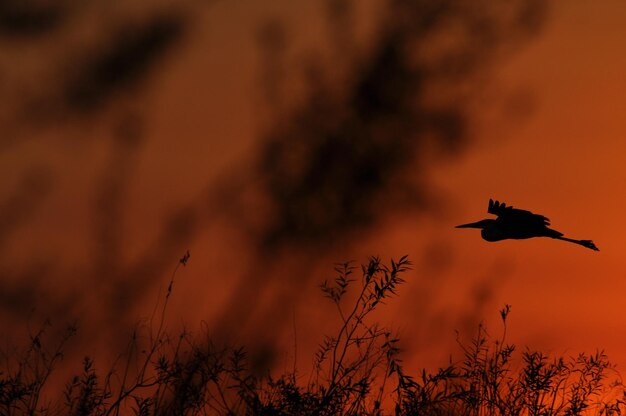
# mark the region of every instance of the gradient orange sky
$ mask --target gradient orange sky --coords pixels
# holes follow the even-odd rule
[[[626,334],[622,302],[626,288],[626,268],[621,261],[626,225],[623,213],[626,202],[626,53],[626,3],[617,0],[601,2],[572,1],[552,3],[543,32],[494,67],[487,91],[475,101],[474,143],[466,152],[437,166],[431,173],[437,198],[444,202],[441,214],[390,218],[376,232],[317,268],[304,290],[312,292],[294,313],[302,324],[320,319],[321,294],[317,285],[332,274],[332,262],[378,255],[387,258],[407,254],[415,261],[415,271],[382,318],[400,331],[400,336],[420,351],[438,350],[437,360],[446,360],[451,349],[439,350],[441,344],[454,346],[454,331],[467,324],[462,318],[469,314],[487,323],[493,334],[499,333],[498,310],[505,304],[513,305],[509,323],[510,339],[519,345],[564,355],[603,348],[622,369],[626,367]],[[306,49],[324,45],[325,28],[316,3],[283,1],[217,2],[198,18],[187,43],[155,78],[143,97],[125,104],[146,114],[149,141],[135,159],[125,229],[128,237],[122,255],[130,259],[148,249],[160,230],[156,226],[171,209],[192,199],[223,171],[251,155],[259,128],[265,125],[268,116],[259,106],[259,50],[255,38],[259,25],[267,18],[285,19],[290,36],[289,64],[306,60]],[[24,260],[36,251],[69,264],[87,264],[92,249],[85,242],[91,219],[87,210],[93,180],[106,165],[112,148],[105,142],[93,140],[66,142],[52,147],[44,143],[60,135],[97,137],[109,135],[106,118],[97,127],[85,130],[83,124],[45,131],[37,139],[0,154],[4,166],[11,172],[2,181],[12,189],[20,170],[42,163],[57,171],[55,191],[34,221],[22,230],[6,254]],[[215,223],[187,245],[193,254],[189,265],[177,280],[171,322],[194,322],[215,315],[244,271],[245,253],[233,252],[239,241]],[[477,230],[455,230],[455,225],[485,218],[489,197],[550,217],[553,227],[571,238],[593,239],[601,251],[597,253],[571,244],[546,239],[484,243]],[[153,295],[133,312],[139,320],[151,311]],[[319,333],[300,332],[300,343],[316,345]],[[357,28],[361,41],[367,41],[369,27],[366,18]],[[80,287],[80,275],[69,275],[63,285]],[[488,281],[484,304],[476,301],[484,281]],[[530,110],[525,117],[516,116],[519,105]],[[365,17],[377,2],[359,9]],[[81,297],[98,299],[98,293],[80,293]],[[427,311],[419,304],[428,298]]]
[[[472,245],[472,235],[457,235],[454,241],[459,254],[456,265],[463,269],[483,270],[496,259],[503,258],[513,263],[514,269],[495,297],[500,303],[507,302],[513,305],[512,328],[525,333],[526,343],[560,351],[587,350],[604,347],[609,354],[624,363],[624,330],[622,306],[626,272],[621,260],[624,244],[621,237],[626,229],[624,217],[626,166],[623,159],[626,154],[626,56],[619,51],[626,38],[626,8],[622,2],[606,2],[601,5],[584,2],[554,3],[545,33],[506,65],[500,75],[503,85],[529,86],[536,101],[535,111],[527,121],[512,128],[486,126],[481,132],[484,136],[508,134],[499,144],[484,146],[467,154],[461,163],[437,173],[459,208],[458,215],[471,220],[491,196],[549,216],[555,228],[573,237],[593,239],[602,250],[598,253],[551,241],[513,242],[495,245],[484,243]]]
[[[622,213],[626,195],[623,191],[626,178],[626,56],[622,52],[626,36],[626,6],[620,1],[597,3],[576,1],[553,3],[543,33],[496,67],[490,90],[483,99],[530,101],[531,114],[521,121],[506,114],[480,114],[476,129],[477,142],[466,154],[437,168],[432,175],[449,207],[438,221],[404,218],[390,222],[380,236],[359,246],[357,259],[373,253],[391,257],[407,253],[416,261],[419,275],[426,239],[447,247],[450,265],[434,278],[443,280],[434,293],[442,310],[471,309],[472,282],[498,271],[503,275],[482,315],[497,334],[498,309],[506,303],[513,305],[509,331],[514,341],[532,348],[567,354],[604,348],[622,368],[626,363],[622,305],[626,272],[619,259],[623,244],[621,236],[626,229]],[[291,27],[301,27],[293,41],[312,45],[323,30],[305,25],[318,10],[311,4],[294,6],[277,2],[273,11],[248,3],[249,8],[223,4],[213,12],[223,14],[223,24],[213,30],[214,59],[210,70],[223,75],[228,82],[214,81],[215,94],[230,96],[218,89],[235,88],[230,98],[217,109],[224,117],[213,115],[211,131],[220,136],[248,138],[255,122],[248,95],[255,80],[253,59],[245,51],[250,49],[250,33],[238,31],[251,16],[285,16]],[[486,208],[489,197],[548,216],[555,228],[574,238],[592,238],[601,250],[597,253],[569,244],[546,239],[492,243],[481,241],[478,231],[454,230],[454,225],[487,217]],[[409,318],[390,313],[389,318],[410,338],[414,328],[410,297],[423,286],[409,282],[396,310]],[[453,341],[455,324],[449,322],[439,341]],[[234,149],[230,146],[218,149],[226,154],[223,164]],[[231,78],[248,80],[248,90],[241,91],[246,85]],[[246,21],[240,26],[227,25],[232,21]],[[347,257],[337,252],[337,261]],[[223,50],[216,48],[224,40]]]

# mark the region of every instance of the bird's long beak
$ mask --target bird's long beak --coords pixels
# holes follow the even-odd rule
[[[481,221],[477,222],[459,225],[454,228],[479,228],[479,229],[483,228]]]

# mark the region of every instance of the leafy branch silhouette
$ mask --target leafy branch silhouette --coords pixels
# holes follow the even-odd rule
[[[352,262],[336,264],[336,278],[321,284],[322,294],[330,300],[340,319],[336,332],[325,337],[313,357],[313,366],[307,383],[300,380],[296,366],[276,377],[268,370],[260,373],[252,367],[245,345],[217,345],[208,328],[195,335],[185,330],[174,336],[165,325],[168,302],[173,293],[174,279],[181,266],[187,265],[190,257],[188,251],[174,268],[162,305],[147,322],[137,325],[126,350],[102,377],[93,358],[84,355],[80,372],[70,378],[61,394],[56,394],[51,375],[68,350],[77,355],[82,352],[66,348],[78,329],[71,324],[56,343],[51,343],[50,322],[45,322],[40,331],[30,334],[27,345],[2,351],[0,373],[0,414],[5,415],[167,415],[460,415],[538,415],[565,416],[590,414],[607,416],[620,415],[626,410],[625,391],[615,368],[602,351],[570,357],[554,357],[528,349],[519,354],[506,338],[507,321],[511,308],[508,304],[499,312],[503,325],[502,336],[493,339],[481,324],[469,342],[457,337],[462,359],[436,371],[413,374],[403,366],[400,338],[374,318],[374,312],[397,294],[411,265],[406,255],[386,265],[376,256],[360,267],[360,279],[355,276],[357,268]]]

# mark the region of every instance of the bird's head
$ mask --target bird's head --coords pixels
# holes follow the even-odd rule
[[[469,228],[484,229],[486,228],[496,220],[490,219],[485,219],[480,221],[472,223],[464,224],[456,226],[455,228]]]

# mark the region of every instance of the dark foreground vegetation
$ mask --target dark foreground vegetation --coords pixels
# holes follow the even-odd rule
[[[51,397],[50,376],[64,357],[64,351],[77,329],[71,327],[60,342],[49,346],[46,327],[31,335],[28,347],[2,351],[0,374],[0,415],[8,415],[385,415],[621,415],[626,409],[623,390],[618,375],[603,353],[583,354],[573,357],[552,357],[527,349],[520,352],[505,340],[505,330],[499,339],[492,339],[480,325],[471,342],[459,343],[464,359],[432,373],[407,374],[400,358],[399,342],[390,329],[373,322],[372,313],[395,294],[411,264],[406,257],[386,264],[373,257],[358,270],[350,263],[338,265],[336,278],[320,287],[340,315],[342,323],[335,333],[323,339],[314,357],[314,366],[310,376],[304,377],[294,369],[278,376],[252,370],[244,347],[219,345],[207,335],[198,337],[186,332],[174,336],[163,329],[168,300],[172,292],[173,276],[168,288],[164,304],[146,325],[138,328],[117,363],[107,372],[98,371],[91,357],[84,358],[82,371],[69,379],[60,397]],[[505,329],[510,308],[507,304],[500,312]],[[186,265],[187,254],[178,265]]]

